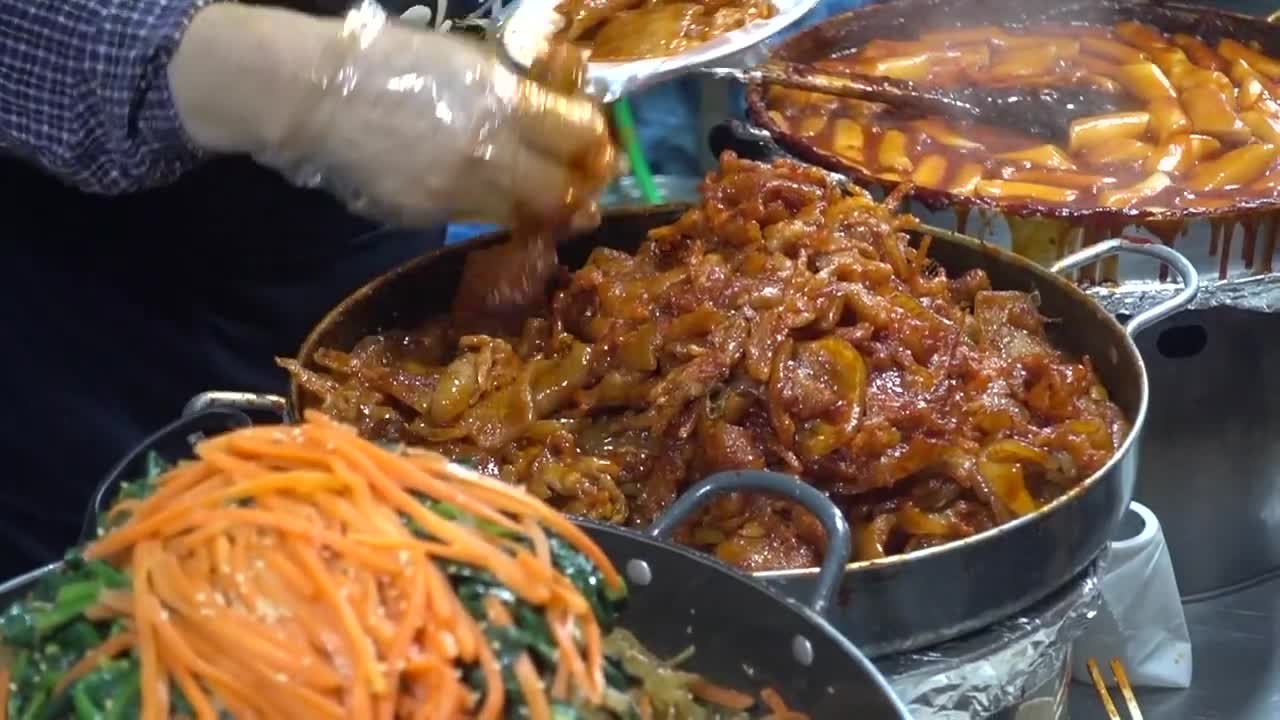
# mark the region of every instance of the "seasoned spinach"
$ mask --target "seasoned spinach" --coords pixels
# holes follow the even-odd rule
[[[60,693],[54,693],[64,675],[88,653],[123,628],[117,623],[87,620],[84,612],[96,603],[101,591],[129,588],[130,577],[105,562],[84,560],[77,549],[71,550],[58,570],[41,579],[29,594],[0,614],[0,639],[14,655],[10,668],[11,690],[7,717],[17,720],[123,720],[140,714],[139,662],[131,653],[107,661],[79,677]],[[455,562],[440,563],[467,611],[476,619],[503,669],[508,718],[528,718],[527,706],[511,669],[516,659],[527,652],[548,686],[556,674],[559,650],[542,612],[518,598],[486,570]],[[593,562],[562,538],[548,534],[552,563],[581,593],[591,607],[604,634],[615,628],[626,601],[626,591],[612,591]],[[589,708],[560,703],[553,705],[553,720],[619,720],[639,717],[631,693],[640,683],[615,657],[606,657],[605,674],[608,695],[605,708]],[[155,454],[147,459],[147,476],[122,485],[115,501],[143,499],[155,490],[156,478],[171,467]],[[423,504],[449,519],[510,540],[520,538],[487,521],[473,517],[451,505],[420,497]],[[488,621],[483,599],[493,595],[507,606],[514,623],[505,627]],[[175,716],[193,716],[191,708],[177,685],[169,689]],[[464,679],[478,692],[486,691],[483,672],[476,666],[462,669]],[[102,533],[124,521],[128,511],[98,518]],[[419,537],[429,537],[425,530],[403,515],[401,520]],[[715,712],[698,717],[721,717]]]

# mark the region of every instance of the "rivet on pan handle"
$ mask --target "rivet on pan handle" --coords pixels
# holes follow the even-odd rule
[[[263,413],[272,415],[283,421],[291,420],[288,402],[284,397],[275,394],[227,391],[207,391],[193,397],[185,406],[182,413],[184,417],[190,416],[203,411],[216,408],[231,409],[246,413]]]
[[[825,494],[795,477],[775,472],[752,470],[722,472],[711,476],[685,491],[646,531],[649,536],[662,540],[668,540],[683,521],[717,496],[730,492],[752,490],[782,497],[797,503],[816,516],[824,529],[827,540],[823,563],[818,574],[813,595],[809,605],[818,615],[825,615],[843,575],[845,565],[849,562],[851,550],[851,531],[843,513]]]
[[[81,542],[86,542],[96,537],[99,515],[109,507],[118,494],[122,483],[138,480],[146,474],[147,456],[153,452],[170,464],[193,457],[194,444],[202,439],[252,425],[251,419],[244,413],[232,408],[208,408],[182,417],[148,437],[113,467],[96,487],[82,525]]]
[[[1199,274],[1193,264],[1184,256],[1171,248],[1161,245],[1130,242],[1122,239],[1109,239],[1090,246],[1063,258],[1050,267],[1051,271],[1060,274],[1072,271],[1112,255],[1131,253],[1154,258],[1169,266],[1182,281],[1183,288],[1171,298],[1155,305],[1135,315],[1126,323],[1125,328],[1130,337],[1191,304],[1197,296],[1200,286]]]

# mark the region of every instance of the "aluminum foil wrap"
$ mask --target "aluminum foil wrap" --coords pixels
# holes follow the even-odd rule
[[[1064,667],[1073,641],[1080,635],[1101,607],[1100,568],[1106,556],[1096,561],[1062,589],[1023,612],[978,633],[924,650],[876,659],[876,663],[915,720],[967,720],[990,717],[1024,702],[1029,693],[1055,680],[1065,681]]]
[[[1270,224],[1249,226],[1195,220],[1182,229],[1172,246],[1195,265],[1201,280],[1200,292],[1188,309],[1231,308],[1263,312],[1280,312],[1280,276],[1272,257],[1276,252]],[[1145,257],[1129,255],[1109,258],[1078,272],[1089,294],[1114,314],[1133,315],[1175,295],[1181,286],[1159,262]],[[932,212],[915,202],[909,210],[928,224],[962,232],[1027,257],[1046,266],[1081,247],[1081,232],[1064,231],[1053,224],[1030,225],[1022,220],[1019,232],[1011,235],[1009,219],[992,212],[973,212],[958,224],[953,211]],[[1166,242],[1145,228],[1130,227],[1107,234],[1139,242]]]
[[[1188,309],[1202,309],[1226,307],[1269,313],[1280,312],[1280,274],[1270,274],[1244,278],[1204,282],[1197,297]],[[1178,284],[1144,281],[1135,281],[1113,286],[1098,286],[1087,289],[1088,294],[1114,314],[1132,315],[1173,296],[1180,288]]]
[[[1201,280],[1200,293],[1189,309],[1203,309],[1224,307],[1270,313],[1280,311],[1280,272],[1276,272],[1277,238],[1280,234],[1280,215],[1243,222],[1192,220],[1170,231],[1158,234],[1147,228],[1132,226],[1117,228],[1098,236],[1120,236],[1131,241],[1168,243],[1196,266]],[[929,224],[962,232],[1021,254],[1046,266],[1081,247],[1082,233],[1056,221],[1040,222],[1010,219],[993,212],[981,211],[970,213],[959,223],[953,210],[933,212],[914,202],[911,211]],[[1112,312],[1132,315],[1174,295],[1179,287],[1166,268],[1148,257],[1125,256],[1110,258],[1082,271],[1079,277],[1089,289],[1089,293]]]

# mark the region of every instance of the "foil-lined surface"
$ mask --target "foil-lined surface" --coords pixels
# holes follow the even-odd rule
[[[1232,231],[1237,239],[1245,231],[1222,227],[1207,233],[1208,221],[1198,221],[1173,247],[1195,265],[1201,282],[1199,293],[1187,309],[1232,308],[1262,312],[1280,312],[1280,272],[1271,271],[1272,262],[1253,264],[1253,251],[1264,248],[1260,243],[1241,243],[1249,251],[1238,255],[1231,250]],[[1176,295],[1183,285],[1161,263],[1150,258],[1129,254],[1104,259],[1088,272],[1081,271],[1077,276],[1091,296],[1114,314],[1134,315]],[[968,235],[1019,254],[1047,266],[1080,248],[1078,232],[1056,237],[1052,227],[1021,227],[1017,234],[1011,237],[1007,218],[991,212],[977,212],[967,215],[964,231]],[[928,224],[948,229],[956,226],[954,213],[950,211],[932,212],[913,202],[910,211]],[[1129,228],[1114,235],[1128,240],[1140,242],[1161,242],[1142,229]]]
[[[1071,645],[1101,608],[1100,567],[1106,557],[1096,561],[1065,587],[1025,611],[978,633],[923,650],[880,658],[875,662],[915,720],[967,720],[988,717],[1018,705],[1032,692],[1064,676],[1063,670]]]
[[[1225,307],[1271,313],[1280,311],[1280,274],[1270,274],[1246,278],[1203,282],[1199,293],[1188,309],[1204,309]],[[1177,284],[1146,281],[1126,283],[1114,286],[1099,286],[1086,289],[1088,294],[1114,314],[1133,315],[1171,297],[1178,292],[1181,286]]]
[[[1186,309],[1230,308],[1264,312],[1280,312],[1280,272],[1259,271],[1272,265],[1246,267],[1241,257],[1231,253],[1226,231],[1217,231],[1211,238],[1197,237],[1194,232],[1173,247],[1195,265],[1200,281],[1199,293]],[[1182,287],[1181,282],[1159,262],[1150,258],[1129,254],[1106,258],[1088,273],[1080,271],[1076,278],[1082,281],[1088,294],[1114,314],[1134,315],[1174,296]],[[974,213],[968,217],[965,230],[972,236],[1029,258],[1047,267],[1080,247],[1077,236],[1074,243],[1059,245],[1052,232],[1035,236],[1023,228],[1019,242],[1000,230],[1007,219],[988,213]],[[951,212],[933,213],[913,206],[913,214],[945,229],[952,227]],[[1147,233],[1130,229],[1116,234],[1120,238],[1141,242],[1156,242]],[[1245,243],[1245,247],[1256,248],[1256,244]]]
[[[979,208],[957,212],[955,208],[932,210],[917,202],[911,202],[910,211],[926,223],[954,230],[1014,251],[1047,266],[1066,255],[1094,242],[1111,237],[1118,237],[1132,241],[1163,244],[1175,249],[1195,265],[1204,280],[1244,280],[1275,273],[1278,268],[1277,257],[1280,253],[1280,211],[1262,211],[1245,219],[1221,218],[1194,218],[1157,225],[1114,223],[1108,226],[1083,224],[1063,219],[1035,217],[1021,218],[1004,215],[998,211]],[[1103,264],[1089,273],[1089,278],[1112,284],[1166,280],[1167,271],[1158,263],[1139,258],[1121,258]]]

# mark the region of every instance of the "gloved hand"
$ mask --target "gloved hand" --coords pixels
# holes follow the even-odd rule
[[[603,114],[590,101],[555,93],[511,73],[479,44],[397,25],[375,3],[367,2],[350,11],[344,20],[323,19],[278,9],[217,2],[196,12],[169,66],[168,75],[176,106],[187,132],[200,148],[215,152],[247,153],[302,185],[328,187],[357,212],[394,224],[421,225],[448,218],[510,224],[516,213],[553,220],[594,216],[594,200],[616,170],[613,149]]]

